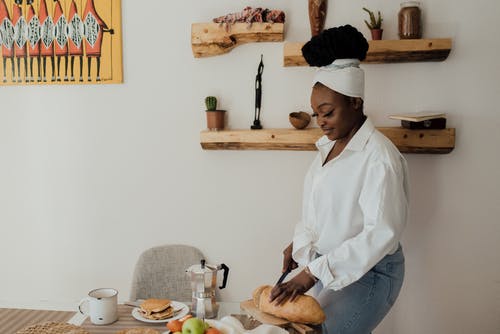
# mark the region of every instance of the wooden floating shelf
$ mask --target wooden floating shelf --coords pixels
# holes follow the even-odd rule
[[[250,26],[246,23],[237,23],[230,25],[229,30],[226,29],[226,25],[221,25],[218,23],[193,23],[191,27],[191,42],[193,54],[195,58],[214,56],[227,53],[237,46],[245,43],[258,42],[280,42],[284,40],[284,23],[254,23]]]
[[[402,40],[373,40],[369,41],[369,47],[367,56],[363,63],[392,63],[411,62],[434,61],[442,61],[446,59],[451,51],[452,43],[451,37],[441,39],[424,39]],[[284,43],[284,67],[295,66],[309,66],[302,55],[301,49],[304,43]]]
[[[311,128],[302,130],[288,129],[237,130],[209,131],[202,131],[200,135],[201,145],[203,149],[210,150],[283,150],[312,151],[316,150],[315,142],[323,135],[319,128]],[[378,129],[394,143],[402,153],[423,153],[442,154],[451,152],[454,148],[455,144],[455,128],[450,128],[439,130],[412,130],[399,127],[379,127]]]

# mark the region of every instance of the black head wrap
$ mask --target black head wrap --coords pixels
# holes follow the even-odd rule
[[[313,37],[302,48],[302,53],[305,59],[310,66],[315,66],[319,67],[328,65],[337,59],[353,58],[361,60],[365,60],[369,45],[363,34],[354,27],[350,25],[345,25],[328,29]]]

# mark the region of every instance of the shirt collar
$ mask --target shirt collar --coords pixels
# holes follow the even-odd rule
[[[373,124],[368,117],[367,119],[366,117],[365,121],[361,127],[350,140],[346,147],[346,149],[354,151],[359,151],[363,150],[369,138],[372,134],[375,128]]]
[[[369,138],[375,129],[374,125],[368,117],[365,121],[360,129],[356,132],[349,142],[345,148],[345,150],[360,151],[364,148]],[[324,159],[326,157],[332,148],[335,142],[328,139],[327,135],[323,135],[316,143],[316,146]]]

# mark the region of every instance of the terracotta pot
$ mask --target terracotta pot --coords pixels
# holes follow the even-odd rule
[[[311,117],[308,113],[304,112],[300,111],[302,112],[293,112],[289,114],[289,120],[293,127],[297,129],[302,129],[306,128],[309,124],[311,119]]]
[[[309,22],[310,20],[311,36],[315,36],[322,32],[324,28],[327,10],[327,0],[308,0]]]
[[[372,40],[380,40],[382,39],[383,29],[371,29]]]
[[[208,110],[206,111],[207,121],[207,128],[212,131],[215,131],[224,129],[225,121],[225,115],[226,111],[224,110]]]

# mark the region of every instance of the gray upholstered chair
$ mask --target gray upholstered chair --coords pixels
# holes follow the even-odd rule
[[[200,260],[204,258],[202,253],[195,247],[184,245],[165,245],[151,248],[143,252],[140,256],[136,264],[134,272],[130,296],[130,300],[134,301],[138,299],[157,298],[166,298],[177,301],[186,302],[191,300],[191,288],[189,278],[185,270],[192,265],[200,263]]]

